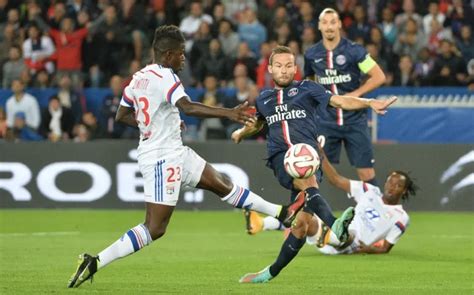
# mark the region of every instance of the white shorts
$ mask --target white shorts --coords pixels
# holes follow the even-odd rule
[[[184,146],[178,152],[157,160],[155,164],[147,164],[141,165],[139,160],[139,167],[144,179],[144,186],[145,202],[168,205],[169,206],[176,206],[178,199],[181,187],[184,186],[196,187],[200,180],[207,161],[202,158],[194,151],[188,147]]]

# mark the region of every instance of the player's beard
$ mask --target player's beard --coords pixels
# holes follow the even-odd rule
[[[274,84],[279,87],[281,88],[285,88],[291,84],[294,79],[294,74],[293,76],[289,76],[289,80],[288,78],[287,81],[284,82],[280,80],[279,82],[277,79],[273,78]]]

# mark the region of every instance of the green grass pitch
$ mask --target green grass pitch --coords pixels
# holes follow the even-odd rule
[[[170,294],[392,294],[474,294],[474,263],[474,218],[472,213],[411,213],[411,224],[406,233],[389,255],[361,255],[329,257],[317,253],[314,248],[306,245],[295,260],[275,279],[264,285],[242,285],[237,282],[243,274],[260,270],[272,262],[279,251],[282,240],[282,232],[266,232],[256,236],[245,235],[243,215],[238,211],[214,212],[195,212],[179,211],[175,212],[167,233],[162,239],[131,256],[113,263],[102,270],[96,275],[92,284],[86,282],[80,288],[72,290],[66,289],[67,281],[75,268],[78,254],[85,251],[95,254],[114,241],[131,227],[141,222],[144,213],[139,211],[54,210],[0,210],[0,294],[138,294],[149,293]]]

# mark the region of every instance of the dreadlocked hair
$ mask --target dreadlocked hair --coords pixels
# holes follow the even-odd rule
[[[389,173],[391,174],[395,173],[404,176],[405,180],[406,180],[405,185],[406,191],[402,196],[402,200],[406,201],[408,200],[410,196],[415,196],[416,194],[419,189],[418,185],[415,183],[415,179],[411,177],[410,176],[410,172],[406,172],[398,170],[396,170]]]

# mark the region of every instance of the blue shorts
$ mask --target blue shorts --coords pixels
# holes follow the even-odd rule
[[[325,141],[324,150],[330,162],[335,164],[339,163],[342,143],[344,144],[349,161],[351,165],[357,168],[372,168],[374,165],[373,151],[369,129],[366,122],[342,126],[328,125],[319,125],[319,134],[325,136]]]
[[[296,190],[293,185],[293,177],[289,176],[284,167],[284,157],[286,152],[279,152],[268,159],[266,166],[273,170],[274,174],[281,186],[291,191],[291,201],[293,201],[300,190]],[[319,169],[316,174],[317,180],[319,184],[322,180],[322,171],[323,170]]]

